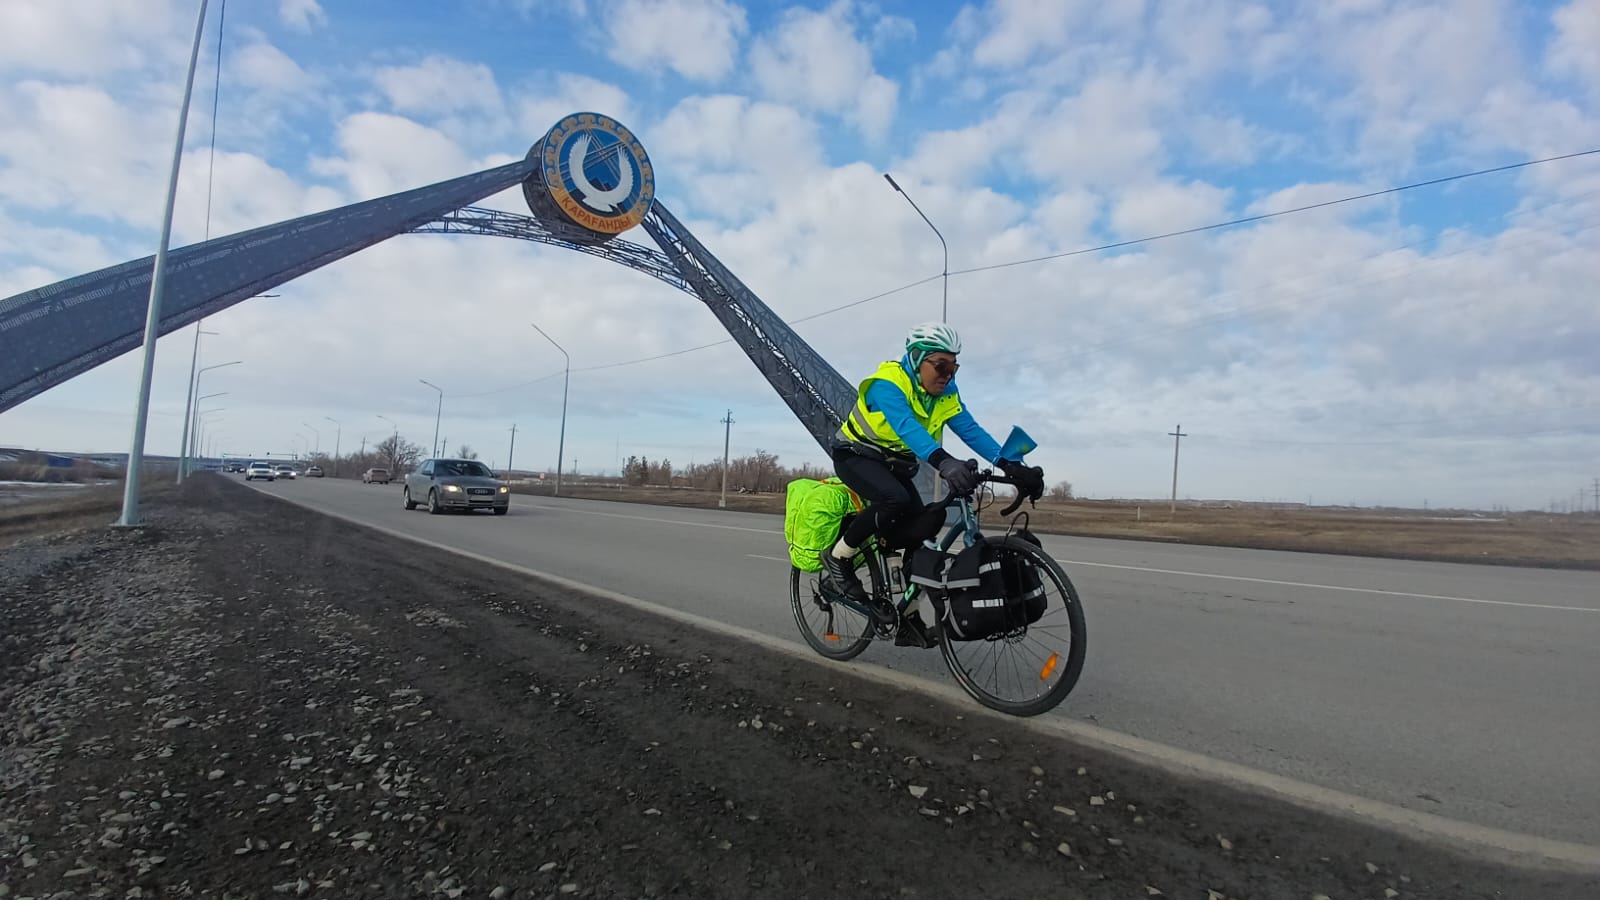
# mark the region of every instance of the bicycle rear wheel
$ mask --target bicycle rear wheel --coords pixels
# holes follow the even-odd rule
[[[832,603],[823,596],[819,584],[820,573],[807,572],[791,566],[790,583],[791,605],[799,628],[807,643],[822,656],[839,661],[852,659],[864,651],[874,637],[873,624],[867,616],[841,603]],[[878,557],[874,554],[866,553],[864,572],[857,570],[869,591],[875,591],[882,582]]]
[[[941,641],[941,653],[956,682],[970,695],[987,707],[1016,716],[1034,716],[1054,708],[1071,692],[1080,677],[1086,654],[1086,629],[1083,611],[1076,591],[1063,569],[1039,547],[1016,536],[984,539],[1026,557],[1038,569],[1046,596],[1046,610],[1040,619],[1015,632],[974,641]]]

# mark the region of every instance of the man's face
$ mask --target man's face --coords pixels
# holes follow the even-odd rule
[[[941,351],[932,353],[924,359],[918,371],[919,379],[924,390],[932,396],[941,396],[959,367],[954,354]]]

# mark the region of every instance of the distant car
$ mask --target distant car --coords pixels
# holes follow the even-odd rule
[[[293,467],[286,465],[278,465],[275,470],[277,477],[292,480],[296,478],[298,474]]]
[[[311,477],[320,478],[324,477],[324,470],[319,466],[312,465],[307,468],[304,473],[305,477]]]
[[[272,481],[276,480],[276,472],[271,466],[264,462],[251,462],[245,470],[245,481],[251,481],[261,479]]]
[[[389,470],[379,467],[373,467],[364,472],[362,478],[363,482],[370,484],[375,483],[388,484],[393,480]]]
[[[477,509],[491,509],[495,515],[506,515],[509,507],[509,487],[500,483],[493,471],[477,460],[450,459],[427,459],[415,471],[406,476],[403,497],[404,507],[409,510],[425,503],[430,514],[440,514],[449,510],[471,511]]]

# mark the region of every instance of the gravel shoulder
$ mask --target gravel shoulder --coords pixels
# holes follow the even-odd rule
[[[1021,896],[1243,898],[1575,898],[1600,896],[1600,876],[1505,868],[1374,830],[1142,769],[1103,754],[968,715],[971,709],[901,693],[840,668],[798,661],[285,505],[216,477],[202,476],[147,503],[149,526],[127,531],[38,518],[33,535],[0,550],[0,897],[894,897]]]

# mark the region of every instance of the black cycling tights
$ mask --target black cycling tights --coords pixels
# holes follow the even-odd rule
[[[861,497],[866,508],[857,515],[842,536],[847,546],[860,547],[873,534],[882,534],[886,528],[923,509],[924,503],[919,492],[910,477],[896,474],[885,463],[846,450],[835,453],[834,459],[836,472],[841,480]]]

